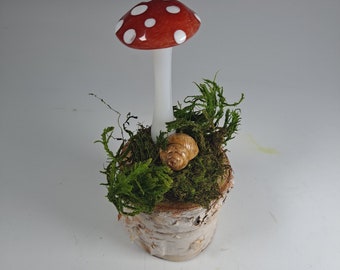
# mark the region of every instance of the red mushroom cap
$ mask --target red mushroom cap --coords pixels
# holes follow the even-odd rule
[[[116,34],[119,40],[124,44],[129,47],[137,49],[158,49],[176,46],[184,42],[190,38],[196,33],[200,26],[200,20],[197,14],[180,2],[176,0],[147,0],[136,5],[120,19],[116,26]]]

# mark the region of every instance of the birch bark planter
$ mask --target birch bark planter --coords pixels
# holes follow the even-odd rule
[[[211,202],[210,208],[206,209],[198,205],[190,203],[165,203],[159,204],[151,214],[142,213],[135,216],[123,216],[122,219],[130,234],[131,239],[153,256],[172,261],[183,261],[191,259],[199,254],[209,245],[213,238],[216,228],[219,211],[229,191],[233,186],[232,168],[228,168],[219,182],[221,197]]]

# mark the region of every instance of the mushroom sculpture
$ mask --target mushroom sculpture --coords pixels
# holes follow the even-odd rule
[[[167,132],[166,123],[174,120],[172,104],[172,92],[171,69],[172,47],[181,44],[189,39],[196,33],[200,26],[200,19],[197,14],[180,2],[176,0],[146,0],[136,5],[121,18],[117,24],[115,29],[116,35],[121,42],[127,46],[135,49],[148,50],[153,50],[154,66],[154,82],[155,86],[154,103],[154,109],[151,130],[151,136],[155,142],[161,132]]]

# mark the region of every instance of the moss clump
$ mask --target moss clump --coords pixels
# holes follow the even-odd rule
[[[150,128],[140,125],[135,133],[127,129],[130,120],[136,118],[128,114],[122,126],[118,121],[121,136],[113,137],[114,126],[104,129],[101,140],[96,141],[102,143],[108,157],[108,163],[102,172],[107,177],[108,198],[116,207],[119,213],[133,215],[143,212],[150,213],[159,202],[166,201],[187,202],[199,204],[205,207],[209,207],[209,203],[220,196],[218,182],[229,165],[224,162],[227,142],[233,138],[238,129],[240,122],[240,109],[236,107],[241,103],[244,98],[243,94],[237,102],[228,103],[223,94],[223,88],[213,80],[204,79],[202,83],[196,85],[199,91],[199,95],[189,96],[184,100],[183,104],[179,103],[173,107],[175,120],[166,124],[169,131],[175,131],[181,133],[186,133],[195,139],[200,150],[198,156],[189,162],[188,166],[179,171],[173,171],[161,163],[159,156],[159,149],[165,147],[167,143],[166,137],[161,133],[155,144],[152,140]],[[120,141],[120,145],[115,154],[108,145],[112,139]],[[124,138],[124,134],[128,134],[128,138]]]

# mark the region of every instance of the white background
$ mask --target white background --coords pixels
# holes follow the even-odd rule
[[[0,269],[7,269],[253,269],[340,269],[340,104],[340,0],[240,0],[222,1],[182,0],[199,14],[203,24],[195,37],[173,50],[173,102],[181,101],[185,96],[197,93],[193,81],[200,82],[202,78],[212,79],[218,70],[217,82],[224,87],[227,98],[231,101],[238,99],[241,93],[245,93],[246,99],[242,105],[242,125],[237,137],[228,146],[236,183],[222,211],[214,241],[205,252],[193,260],[181,263],[168,262],[150,256],[131,242],[122,225],[118,222],[116,209],[105,198],[104,176],[99,173],[105,163],[105,155],[100,145],[92,142],[98,139],[103,128],[116,123],[116,116],[101,103],[87,94],[93,92],[104,99],[124,115],[130,111],[138,116],[141,123],[150,124],[152,116],[153,84],[151,52],[130,49],[122,45],[114,35],[114,25],[137,1],[101,0],[93,1],[85,0],[0,0]]]

